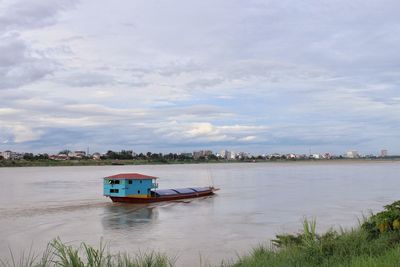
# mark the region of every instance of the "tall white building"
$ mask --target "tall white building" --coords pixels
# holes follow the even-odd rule
[[[357,151],[353,150],[354,151],[349,151],[346,153],[346,157],[349,158],[358,158],[360,157]]]
[[[7,160],[7,159],[11,159],[12,155],[13,152],[11,151],[4,151],[2,154],[3,158]]]
[[[220,157],[226,159],[226,156],[228,152],[227,150],[221,150],[220,153]]]

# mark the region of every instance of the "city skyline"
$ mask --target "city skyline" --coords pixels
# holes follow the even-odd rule
[[[399,1],[336,1],[331,3],[308,1],[217,1],[171,1],[167,3],[143,1],[88,1],[68,0],[6,1],[0,2],[0,151],[56,152],[66,148],[74,150],[90,147],[91,151],[119,150],[129,148],[139,151],[180,152],[203,149],[244,151],[256,154],[271,152],[306,154],[310,151],[340,154],[353,149],[365,154],[376,154],[384,148],[392,154],[400,154],[400,89],[400,56],[397,52],[400,42],[400,20],[397,15],[400,5]]]

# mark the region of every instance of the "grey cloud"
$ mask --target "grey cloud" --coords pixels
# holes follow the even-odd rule
[[[57,13],[72,6],[77,2],[74,0],[49,0],[27,1],[22,1],[20,0],[7,5],[7,2],[4,3],[3,12],[0,13],[0,32],[3,30],[14,30],[30,28],[36,28],[50,25],[54,24],[57,20]]]
[[[39,55],[22,40],[16,35],[9,36],[0,36],[0,89],[16,88],[26,84],[29,84],[38,80],[53,72],[56,68],[55,62],[45,57]]]
[[[220,84],[224,82],[224,79],[220,78],[199,78],[201,79],[196,79],[188,83],[187,86],[190,88],[204,88],[213,87]]]
[[[59,0],[55,1],[49,0],[40,0],[38,1],[19,1],[8,3],[3,1],[0,5],[0,40],[0,89],[12,89],[35,82],[54,72],[57,66],[56,61],[45,56],[45,51],[41,51],[32,47],[28,41],[24,40],[21,33],[28,29],[33,29],[54,24],[57,20],[57,14],[61,11],[71,7],[75,1],[71,0]]]
[[[55,80],[61,83],[74,87],[90,87],[94,86],[111,84],[115,82],[113,77],[111,75],[95,72],[88,72],[84,71],[80,72],[72,72],[70,71],[62,74],[61,75],[65,77],[63,77],[57,78],[56,76]]]
[[[186,73],[200,71],[204,69],[205,68],[194,62],[190,61],[188,62],[173,62],[165,66],[163,66],[157,69],[157,72],[162,75],[165,76],[179,75],[183,73]]]

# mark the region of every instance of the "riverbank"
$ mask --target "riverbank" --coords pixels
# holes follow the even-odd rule
[[[362,158],[358,159],[343,159],[321,160],[310,159],[302,160],[284,160],[280,159],[276,160],[261,160],[257,159],[253,160],[197,160],[191,159],[193,160],[112,160],[108,159],[104,160],[94,160],[90,159],[74,160],[4,160],[0,160],[0,167],[45,167],[68,166],[99,166],[122,165],[155,165],[178,164],[197,164],[222,163],[220,164],[229,163],[354,163],[388,162],[400,162],[400,158],[377,158],[373,159],[367,158]]]
[[[338,231],[330,230],[323,234],[317,234],[315,221],[304,221],[302,232],[295,235],[291,234],[277,235],[270,246],[260,246],[254,249],[250,255],[242,258],[232,266],[237,267],[263,266],[274,267],[282,266],[327,267],[392,267],[399,266],[400,258],[400,200],[384,207],[383,211],[363,220],[358,227],[348,230],[343,230]]]
[[[299,234],[289,234],[277,235],[270,245],[261,245],[253,250],[250,254],[230,263],[221,263],[220,266],[227,267],[250,267],[257,266],[280,267],[286,266],[303,267],[396,267],[400,261],[400,200],[384,207],[383,211],[364,219],[357,227],[349,230],[329,230],[321,235],[316,232],[316,222],[304,220],[303,229]],[[95,248],[83,243],[78,247],[71,246],[64,243],[59,239],[54,239],[47,247],[42,256],[35,255],[30,252],[24,255],[19,259],[14,259],[11,252],[11,258],[0,260],[0,266],[6,267],[11,266],[71,266],[82,267],[89,266],[93,267],[114,266],[141,266],[168,267],[175,266],[177,258],[153,251],[145,253],[129,254],[124,253],[110,254],[104,244],[100,244],[99,248]],[[200,263],[193,263],[193,266],[205,266]]]

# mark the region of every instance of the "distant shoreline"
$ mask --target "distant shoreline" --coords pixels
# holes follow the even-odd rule
[[[343,159],[319,160],[313,159],[293,160],[289,159],[263,160],[233,160],[229,161],[223,160],[204,160],[172,161],[163,161],[141,160],[93,160],[89,159],[81,160],[35,160],[31,161],[27,160],[0,160],[0,167],[47,167],[70,166],[90,166],[135,165],[169,165],[192,164],[206,164],[247,163],[251,164],[260,163],[288,163],[292,164],[301,163],[349,163],[368,163],[375,162],[373,163],[388,162],[400,162],[400,158],[377,158],[373,159],[369,158],[349,159]]]

